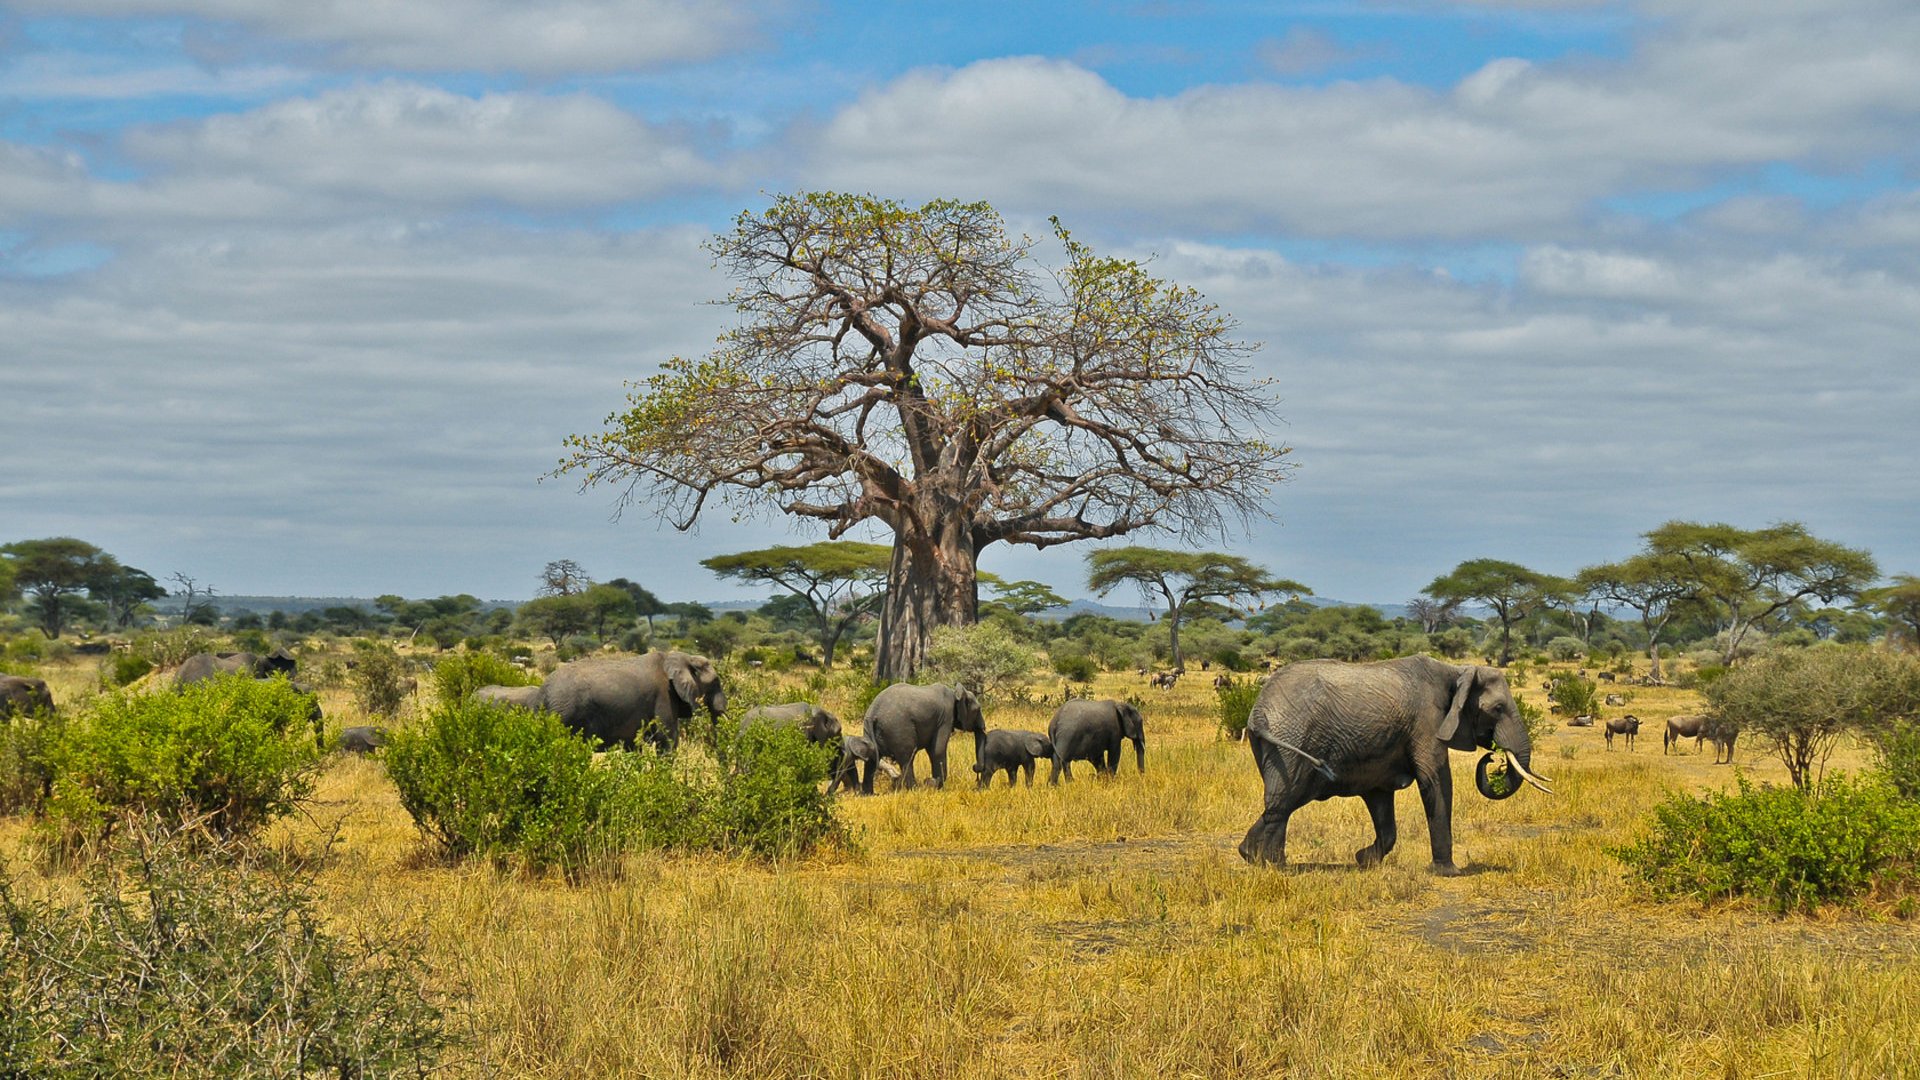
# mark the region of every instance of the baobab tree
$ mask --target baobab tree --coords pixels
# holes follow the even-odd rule
[[[821,522],[835,540],[864,522],[878,522],[893,534],[876,654],[875,676],[902,679],[917,670],[935,627],[971,623],[978,612],[976,562],[983,548],[1002,542],[1042,547],[1159,527],[1193,540],[1265,512],[1270,488],[1285,477],[1284,448],[1268,440],[1275,400],[1265,382],[1249,378],[1234,323],[1195,290],[1157,279],[1136,262],[1097,256],[1054,223],[1063,261],[1051,267],[986,204],[940,200],[915,208],[869,196],[813,193],[777,197],[765,211],[744,213],[708,247],[738,283],[730,298],[740,320],[704,358],[672,360],[636,387],[600,433],[572,437],[558,472],[620,487],[620,506],[641,502],[680,529],[691,528],[716,497],[738,513],[782,513]]]

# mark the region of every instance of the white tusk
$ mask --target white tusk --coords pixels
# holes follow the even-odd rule
[[[1550,795],[1555,793],[1547,784],[1546,778],[1538,777],[1527,769],[1516,756],[1508,754],[1508,764],[1520,774],[1529,784]]]

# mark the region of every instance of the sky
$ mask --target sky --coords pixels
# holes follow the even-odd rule
[[[1872,550],[1888,573],[1920,570],[1920,14],[1912,0],[1369,0],[912,4],[639,0],[0,0],[0,541],[73,534],[161,578],[180,571],[227,594],[529,597],[546,561],[571,557],[597,578],[630,577],[670,600],[744,597],[697,565],[710,554],[823,538],[804,523],[714,515],[688,534],[570,479],[548,479],[567,435],[593,431],[662,360],[706,351],[733,318],[702,242],[777,192],[848,189],[903,200],[984,199],[1035,236],[1058,214],[1080,240],[1199,289],[1232,315],[1278,393],[1294,470],[1262,519],[1218,542],[1332,598],[1396,604],[1466,558],[1499,557],[1558,574],[1632,553],[1641,533],[1669,519],[1805,523],[1819,536]],[[982,567],[1085,596],[1084,543],[1039,551],[995,545]]]

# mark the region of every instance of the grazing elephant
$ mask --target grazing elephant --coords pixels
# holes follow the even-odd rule
[[[1672,747],[1684,738],[1694,738],[1696,742],[1696,753],[1700,752],[1703,743],[1707,737],[1707,717],[1698,714],[1670,717],[1666,722],[1663,738],[1663,756],[1671,751]]]
[[[978,777],[977,788],[985,790],[996,772],[1005,771],[1009,787],[1014,786],[1016,773],[1024,773],[1026,786],[1031,787],[1034,779],[1036,759],[1051,760],[1055,748],[1049,738],[1036,732],[1010,729],[998,729],[991,731],[975,731],[976,761],[973,768]]]
[[[901,767],[900,786],[911,789],[916,786],[914,758],[923,749],[928,755],[933,786],[944,787],[947,771],[947,746],[954,731],[983,732],[984,718],[977,698],[969,690],[943,684],[921,685],[897,684],[884,688],[871,702],[862,721],[866,736],[873,741],[881,758],[893,760]]]
[[[857,788],[864,796],[873,794],[874,773],[882,771],[897,779],[901,772],[892,762],[881,759],[873,742],[862,735],[844,735],[841,740],[841,749],[833,768],[833,777],[826,793],[831,794],[843,786],[850,789]]]
[[[1633,751],[1641,721],[1636,717],[1629,714],[1620,718],[1604,721],[1604,735],[1607,749],[1610,751],[1616,735],[1624,736],[1628,752]]]
[[[832,713],[809,702],[796,702],[787,704],[760,706],[750,709],[743,715],[740,727],[742,734],[757,722],[797,727],[809,741],[820,744],[833,742],[842,736],[842,722]]]
[[[55,707],[48,685],[43,680],[20,676],[0,675],[0,721],[16,716],[31,716],[42,713],[51,714]]]
[[[1361,866],[1377,865],[1396,844],[1394,792],[1417,782],[1427,818],[1434,872],[1454,875],[1451,823],[1452,783],[1448,750],[1499,749],[1507,753],[1507,769],[1491,773],[1492,752],[1480,758],[1475,785],[1490,799],[1513,795],[1522,779],[1550,793],[1545,781],[1530,771],[1531,742],[1503,674],[1495,667],[1450,664],[1422,656],[1355,664],[1326,660],[1303,661],[1283,668],[1270,678],[1251,711],[1247,734],[1264,786],[1264,809],[1238,848],[1247,861],[1283,865],[1290,814],[1310,802],[1343,795],[1363,798],[1372,819],[1376,839],[1354,855]]]
[[[337,740],[338,750],[367,755],[388,744],[387,729],[377,726],[355,726],[343,729]]]
[[[261,679],[284,673],[290,680],[297,674],[297,660],[283,649],[277,649],[272,653],[263,656],[248,652],[212,654],[197,654],[187,659],[177,671],[174,683],[175,687],[184,687],[220,674],[245,673]]]
[[[569,729],[597,738],[603,747],[621,746],[630,750],[641,735],[661,750],[672,750],[679,742],[682,723],[693,716],[696,708],[704,706],[715,720],[723,718],[728,704],[717,671],[706,657],[680,652],[655,650],[636,657],[596,657],[569,662],[556,668],[541,688],[540,705],[556,714]]]
[[[1071,781],[1070,763],[1075,760],[1090,761],[1099,773],[1117,775],[1122,740],[1133,740],[1138,770],[1144,773],[1145,751],[1142,715],[1131,703],[1106,700],[1097,701],[1081,699],[1062,703],[1050,721],[1047,734],[1053,745],[1049,784],[1056,784],[1063,775]]]
[[[478,688],[473,692],[476,700],[497,702],[516,706],[530,710],[539,710],[542,706],[543,686],[511,686],[489,685]]]

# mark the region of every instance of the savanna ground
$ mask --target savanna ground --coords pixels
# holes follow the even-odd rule
[[[452,1072],[522,1076],[1008,1076],[1037,1077],[1920,1076],[1920,929],[1865,908],[1781,920],[1752,908],[1657,902],[1639,893],[1606,849],[1631,839],[1665,793],[1731,786],[1735,772],[1702,753],[1660,754],[1663,718],[1699,707],[1691,692],[1634,686],[1626,709],[1648,721],[1636,752],[1605,751],[1599,730],[1558,728],[1535,751],[1559,793],[1488,802],[1472,791],[1470,756],[1454,755],[1457,879],[1429,874],[1425,822],[1414,788],[1399,795],[1400,844],[1381,869],[1358,871],[1351,856],[1372,834],[1357,799],[1314,804],[1294,816],[1287,871],[1248,868],[1233,850],[1259,808],[1260,788],[1245,745],[1221,737],[1207,675],[1161,693],[1132,675],[1101,675],[1094,696],[1139,696],[1147,716],[1148,772],[1136,773],[1129,748],[1117,779],[1083,778],[1055,788],[973,790],[971,737],[955,737],[948,788],[842,800],[856,846],[781,865],[645,854],[579,885],[439,862],[427,853],[377,761],[339,758],[327,768],[309,812],[277,830],[271,843],[320,867],[320,882],[341,931],[372,925],[417,927],[468,1041]],[[990,706],[988,725],[1044,730],[1052,704]],[[0,851],[25,879],[37,874],[16,820],[0,830]],[[1738,768],[1753,778],[1784,783],[1784,770],[1745,745]],[[89,667],[47,671],[63,702],[94,677]],[[334,723],[357,723],[348,694],[329,689],[323,699]],[[856,727],[845,687],[821,699]],[[1520,692],[1544,708],[1537,670]],[[1866,762],[1850,747],[1833,764],[1850,770]]]

